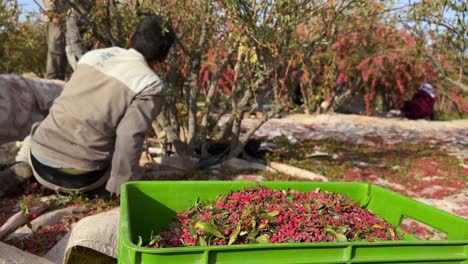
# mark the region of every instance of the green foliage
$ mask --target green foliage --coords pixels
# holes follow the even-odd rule
[[[137,14],[138,8],[130,1],[110,1],[93,0],[91,1],[71,1],[71,6],[75,8],[81,19],[82,29],[82,45],[88,49],[95,47],[117,46],[124,47],[128,46],[129,35],[138,23],[141,17]]]
[[[318,1],[195,1],[104,1],[96,0],[87,2],[71,1],[72,5],[82,17],[83,24],[82,40],[86,49],[116,45],[126,47],[129,34],[141,18],[141,14],[155,13],[170,19],[176,28],[178,39],[178,47],[171,57],[171,63],[159,73],[166,76],[168,88],[176,90],[169,92],[180,105],[188,101],[180,96],[188,96],[188,88],[197,90],[194,98],[206,98],[211,83],[216,82],[216,92],[212,100],[217,107],[230,108],[236,93],[232,94],[235,84],[252,89],[254,95],[258,89],[271,90],[277,100],[288,99],[283,96],[288,95],[300,79],[305,98],[306,107],[313,112],[323,100],[329,100],[345,88],[359,90],[367,99],[369,112],[375,109],[375,95],[384,94],[384,109],[396,107],[402,100],[410,96],[420,81],[432,81],[438,74],[424,57],[431,52],[423,35],[412,32],[410,28],[397,26],[398,19],[387,14],[390,4],[372,0]],[[429,20],[449,28],[459,36],[465,26],[463,9],[466,4],[448,2],[442,7],[434,1],[412,6],[409,18]],[[239,54],[247,47],[256,57],[255,65],[241,62],[241,72],[246,73],[235,80],[234,67]],[[433,52],[440,51],[443,44],[456,45],[448,40],[448,32],[434,32],[427,29],[438,41],[432,46]],[[456,54],[445,51],[441,56],[442,68],[455,74],[453,61],[458,59]],[[216,80],[215,74],[229,49],[237,45],[241,46],[228,61],[220,79]],[[429,10],[454,9],[457,20],[441,20],[441,13],[431,14]],[[255,81],[265,77],[269,80],[260,87],[254,87]],[[191,110],[183,106],[188,117]],[[274,77],[268,74],[275,72]]]
[[[466,33],[465,9],[466,4],[452,1],[435,4],[442,1],[424,1],[400,12],[391,12],[393,1],[361,0],[319,0],[277,1],[261,0],[255,1],[237,0],[207,1],[152,1],[148,0],[128,1],[106,0],[78,1],[69,1],[81,18],[82,42],[85,50],[114,46],[128,47],[128,37],[144,14],[159,14],[172,23],[177,35],[177,42],[166,63],[157,70],[167,86],[167,104],[164,110],[165,128],[174,127],[171,142],[178,136],[190,154],[201,145],[201,157],[206,155],[207,138],[232,141],[230,156],[236,153],[252,132],[246,133],[241,140],[240,125],[245,110],[258,94],[264,93],[277,105],[277,110],[285,106],[296,88],[300,86],[308,112],[313,112],[320,108],[323,101],[331,102],[347,91],[357,91],[364,97],[368,113],[373,113],[377,107],[377,97],[382,98],[382,110],[398,108],[402,101],[410,97],[421,82],[432,82],[437,89],[444,75],[454,76],[462,72],[467,59],[460,58]],[[41,75],[45,62],[45,27],[36,16],[17,22],[19,10],[12,0],[0,0],[0,36],[4,52],[9,58],[0,61],[1,72],[19,72],[32,71]],[[443,31],[410,24],[416,21],[428,20],[430,16],[440,20],[430,20],[447,29]],[[456,19],[448,23],[438,12],[447,8],[454,10]],[[215,127],[222,113],[232,114],[225,127]],[[463,108],[464,103],[457,101],[457,108]]]
[[[461,115],[457,113],[447,114],[443,114],[436,113],[435,118],[435,120],[442,121],[449,121],[463,119],[468,119],[468,114],[463,114]]]
[[[448,61],[457,63],[444,65],[444,69],[448,75],[461,81],[466,77],[466,71],[468,64],[467,53],[468,21],[468,5],[467,1],[452,0],[450,1],[409,1],[414,3],[413,7],[409,9],[406,15],[408,18],[416,22],[415,30],[421,32],[428,32],[430,36],[430,40],[434,49],[434,55],[442,54],[451,57]],[[448,62],[446,58],[439,56],[433,56],[441,63]]]
[[[17,73],[19,74],[31,72],[39,76],[44,76],[45,70],[47,49],[46,40],[46,28],[45,24],[38,15],[34,14],[27,15],[24,19],[20,20],[19,17],[21,10],[15,5],[15,1],[9,0],[0,0],[0,73]]]
[[[8,39],[8,34],[14,30],[16,21],[18,16],[18,8],[13,0],[0,0],[0,42],[2,43],[6,40]]]
[[[43,22],[37,17],[28,17],[25,21],[18,23],[16,30],[10,34],[10,37],[4,44],[5,57],[0,64],[0,72],[17,73],[26,73],[31,72],[39,76],[44,76],[47,56],[46,32],[46,28]]]

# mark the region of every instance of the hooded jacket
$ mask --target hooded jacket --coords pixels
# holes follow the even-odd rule
[[[115,47],[88,52],[82,57],[72,77],[65,85],[63,92],[54,102],[47,117],[37,128],[33,128],[31,150],[33,154],[62,165],[66,168],[70,168],[83,171],[110,169],[110,178],[106,186],[106,190],[117,193],[120,191],[120,184],[137,175],[139,166],[139,160],[145,135],[150,128],[152,122],[160,111],[163,102],[164,86],[161,80],[148,65],[143,56],[134,49],[124,49]]]

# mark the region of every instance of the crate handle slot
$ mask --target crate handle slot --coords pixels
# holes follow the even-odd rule
[[[410,218],[440,231],[447,235],[449,240],[464,240],[468,239],[468,221],[462,218],[441,210],[411,199],[400,196],[398,198],[403,201],[398,201],[401,210],[398,222],[398,227],[400,227],[405,218]]]

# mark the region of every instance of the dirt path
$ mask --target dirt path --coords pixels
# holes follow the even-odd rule
[[[418,143],[441,144],[448,153],[467,159],[468,157],[468,120],[442,121],[410,120],[395,118],[383,118],[354,115],[331,114],[317,115],[307,115],[293,114],[280,119],[271,119],[256,132],[256,136],[271,138],[282,135],[289,136],[293,136],[298,139],[312,139],[316,140],[326,138],[331,138],[340,141],[354,142],[358,144],[372,145],[380,143],[390,144],[403,143]],[[254,124],[255,119],[246,119],[243,124],[246,128]]]
[[[293,140],[318,140],[326,138],[332,138],[338,141],[350,142],[372,146],[379,144],[389,144],[408,143],[438,145],[449,154],[458,157],[461,165],[468,172],[468,120],[442,121],[431,121],[421,120],[415,121],[397,118],[383,118],[353,115],[330,114],[322,115],[305,115],[295,114],[279,119],[271,119],[256,132],[256,136],[270,138],[281,136],[286,136]],[[468,190],[464,189],[460,193],[439,199],[432,199],[417,197],[415,199],[429,205],[468,219]],[[258,121],[253,119],[246,119],[243,124],[246,129]],[[464,176],[468,179],[468,175]]]

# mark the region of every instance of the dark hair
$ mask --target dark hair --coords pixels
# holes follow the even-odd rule
[[[171,25],[163,21],[162,17],[155,15],[147,15],[138,25],[134,35],[132,48],[133,48],[142,54],[147,61],[162,61],[167,55],[175,40],[175,34]]]

